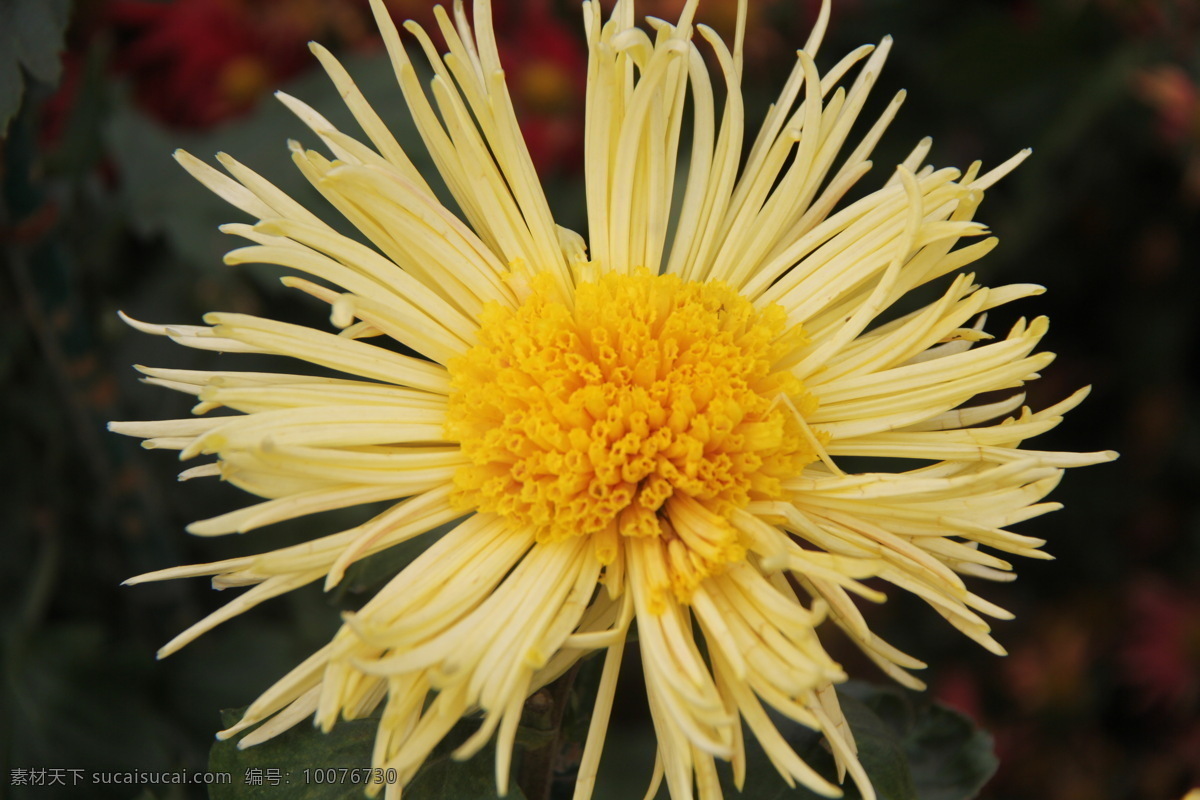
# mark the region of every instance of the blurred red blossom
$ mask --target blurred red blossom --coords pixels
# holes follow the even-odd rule
[[[1182,715],[1200,706],[1200,593],[1193,587],[1185,588],[1171,584],[1160,578],[1144,577],[1133,582],[1128,590],[1127,606],[1129,610],[1128,633],[1119,654],[1125,680],[1137,693],[1144,706]]]
[[[945,668],[933,688],[934,695],[938,701],[966,715],[976,722],[984,721],[985,717],[983,704],[984,700],[980,684],[974,672],[960,664]]]
[[[85,64],[79,44],[99,40],[112,41],[114,54],[103,68],[129,80],[135,102],[146,113],[174,128],[204,129],[246,113],[267,94],[304,71],[318,67],[307,46],[314,39],[341,50],[378,50],[382,44],[367,0],[111,0],[92,4],[74,33],[77,42],[65,59],[64,79],[57,94],[43,111],[43,135],[49,143],[59,140],[76,101]],[[583,153],[583,114],[587,64],[585,44],[580,26],[562,18],[546,1],[493,2],[497,42],[517,114],[537,168],[542,172],[579,171]],[[389,12],[398,21],[411,19],[426,28],[439,50],[445,47],[431,0],[384,0]]]
[[[522,131],[536,167],[543,174],[556,171],[577,172],[582,168],[587,60],[584,40],[577,26],[569,25],[556,17],[541,3],[530,3],[520,18],[510,16],[498,18],[498,44],[508,83]]]
[[[1001,667],[1012,698],[1025,712],[1049,708],[1068,708],[1080,705],[1088,685],[1087,674],[1092,666],[1096,650],[1089,629],[1072,613],[1046,614],[1037,622],[1029,637],[1015,646],[1010,656]]]
[[[242,0],[179,0],[171,4],[144,0],[119,0],[109,5],[108,16],[119,42],[114,69],[131,77],[136,98],[142,108],[169,124],[184,127],[205,127],[249,109],[270,86],[305,67],[306,43],[312,32],[311,21],[300,14],[272,14],[265,5]]]
[[[1141,70],[1134,77],[1134,91],[1139,98],[1157,112],[1159,132],[1163,139],[1172,144],[1179,144],[1188,140],[1200,138],[1200,87],[1182,67],[1174,64],[1163,64]]]

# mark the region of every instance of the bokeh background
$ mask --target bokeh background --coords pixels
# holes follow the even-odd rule
[[[200,581],[122,588],[127,576],[171,565],[230,557],[334,528],[330,517],[216,542],[190,538],[182,527],[242,502],[228,486],[176,483],[173,453],[149,453],[103,429],[106,420],[185,416],[187,398],[137,383],[131,363],[211,369],[220,359],[135,333],[118,322],[118,308],[147,321],[195,323],[208,310],[230,309],[325,325],[321,311],[284,292],[272,271],[224,267],[219,257],[233,244],[214,228],[239,216],[193,184],[169,157],[179,145],[206,159],[224,149],[300,196],[305,190],[287,158],[286,140],[315,138],[270,97],[279,86],[342,122],[338,100],[305,46],[316,38],[338,53],[385,118],[419,151],[363,0],[7,0],[0,7],[0,111],[13,114],[0,148],[2,273],[0,343],[3,528],[0,543],[0,796],[51,798],[57,790],[10,787],[11,769],[44,767],[127,770],[203,769],[220,708],[242,706],[331,634],[339,603],[351,603],[380,577],[359,573],[332,602],[315,588],[274,600],[157,664],[154,650],[223,600]],[[1058,561],[1021,563],[1015,584],[983,587],[982,594],[1017,613],[997,631],[1011,655],[999,660],[979,650],[921,604],[896,597],[871,616],[896,644],[928,661],[930,692],[992,732],[1001,767],[981,796],[993,800],[1177,799],[1200,782],[1200,353],[1200,6],[1190,0],[838,0],[819,64],[827,68],[852,47],[892,34],[897,43],[866,115],[903,87],[910,92],[864,183],[877,186],[920,137],[932,135],[937,165],[995,164],[1028,145],[1035,156],[989,195],[979,215],[1001,238],[1001,247],[978,266],[984,283],[1037,282],[1050,291],[994,317],[988,328],[1002,328],[1018,314],[1051,316],[1047,346],[1060,357],[1030,389],[1030,404],[1041,408],[1090,382],[1092,398],[1035,446],[1075,450],[1119,449],[1120,462],[1070,473],[1056,495],[1068,508],[1018,528],[1045,539]],[[497,0],[498,33],[521,123],[562,224],[583,230],[580,154],[585,55],[575,2]],[[751,12],[745,82],[752,120],[776,92],[817,11],[810,0],[756,0]],[[622,767],[648,742],[636,681],[630,681],[610,742]],[[193,797],[179,787],[85,787],[63,797]],[[733,0],[704,0],[700,17],[727,33],[735,14]],[[395,16],[430,20],[427,0],[388,0]],[[651,0],[639,9],[672,19],[682,0]],[[857,675],[882,681],[868,665]]]

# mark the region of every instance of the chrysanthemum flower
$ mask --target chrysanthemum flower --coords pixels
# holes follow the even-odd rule
[[[457,720],[476,713],[481,725],[455,754],[466,759],[495,736],[497,786],[506,788],[515,733],[526,698],[593,652],[606,655],[575,796],[590,796],[628,632],[636,625],[660,768],[674,798],[720,796],[715,761],[730,760],[739,787],[745,775],[743,722],[785,778],[832,797],[840,792],[799,758],[772,724],[767,708],[825,734],[840,769],[873,796],[832,687],[847,677],[816,635],[821,621],[841,627],[885,672],[907,686],[921,686],[907,671],[924,665],[870,631],[852,596],[881,601],[886,583],[918,595],[967,636],[1002,654],[985,618],[1010,615],[970,591],[962,578],[1008,579],[1008,554],[1042,558],[1041,541],[1005,528],[1058,507],[1042,501],[1066,469],[1114,457],[1021,449],[1022,441],[1053,428],[1087,391],[1038,412],[1024,408],[1020,388],[1053,360],[1036,350],[1048,321],[1022,321],[996,340],[981,327],[986,310],[1042,291],[1032,284],[985,288],[960,272],[930,304],[908,313],[888,313],[910,290],[960,270],[996,245],[973,217],[985,190],[1025,158],[1024,152],[989,172],[924,166],[931,142],[923,140],[880,188],[838,209],[843,196],[870,170],[869,155],[903,100],[901,93],[855,142],[849,136],[891,46],[861,47],[820,75],[813,61],[829,15],[827,6],[744,159],[740,30],[731,50],[708,28],[693,25],[694,1],[675,24],[650,18],[650,33],[636,26],[633,2],[620,0],[606,22],[596,1],[583,4],[589,50],[586,139],[588,239],[556,225],[512,112],[486,0],[475,3],[473,29],[460,3],[437,18],[450,52],[440,58],[419,26],[406,26],[433,65],[430,103],[392,20],[373,2],[403,95],[458,211],[447,210],[331,54],[313,46],[371,145],[352,138],[298,99],[280,95],[335,157],[290,144],[295,165],[362,236],[350,239],[232,157],[218,155],[229,177],[183,152],[177,158],[198,180],[257,221],[222,228],[253,243],[227,255],[228,264],[263,262],[300,271],[282,281],[328,304],[337,334],[243,314],[209,313],[203,326],[133,325],[195,349],[288,356],[311,368],[288,374],[141,368],[149,382],[198,396],[194,419],[112,424],[182,457],[216,456],[183,477],[216,476],[266,500],[189,526],[199,536],[239,533],[320,511],[394,500],[389,509],[351,529],[274,552],[141,575],[132,582],[212,574],[216,587],[253,587],[164,646],[162,656],[262,601],[319,579],[332,588],[352,563],[458,519],[458,523],[352,615],[330,642],[264,693],[224,738],[258,725],[240,744],[261,742],[311,716],[323,730],[382,708],[372,762],[408,781]],[[905,459],[897,471],[850,472],[845,458]],[[703,49],[715,56],[724,92],[715,91]],[[976,395],[1004,390],[1008,399],[971,404]]]

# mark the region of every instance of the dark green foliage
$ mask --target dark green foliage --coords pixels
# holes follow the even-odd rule
[[[11,120],[20,108],[25,91],[28,76],[51,88],[58,81],[61,70],[59,58],[69,14],[71,0],[3,0],[0,4],[0,137],[4,136]]]
[[[363,781],[369,778],[370,754],[378,722],[377,716],[360,720],[340,721],[328,735],[304,723],[265,743],[240,751],[233,740],[218,742],[211,749],[209,770],[231,773],[232,784],[210,788],[210,800],[276,800],[282,798],[306,800],[346,800],[363,797]],[[478,727],[478,720],[467,719],[460,722],[436,748],[404,791],[404,797],[414,800],[485,799],[496,797],[494,747],[490,744],[466,762],[454,761],[450,754]],[[511,784],[506,797],[516,800],[526,800],[519,787]],[[222,716],[227,725],[240,719],[241,711],[227,711]]]
[[[997,765],[990,737],[957,712],[906,691],[853,682],[839,690],[839,700],[857,742],[859,758],[880,800],[971,800],[994,773]],[[815,800],[821,796],[803,788],[788,788],[756,741],[748,736],[746,778],[742,796],[750,800]],[[833,758],[828,746],[813,732],[791,721],[775,718],[780,730],[800,755],[830,781],[837,782]],[[722,784],[727,797],[736,797],[731,775],[724,770]],[[843,787],[846,800],[859,800],[861,795],[849,779]]]
[[[880,800],[972,800],[997,766],[990,737],[961,715],[921,696],[894,689],[852,682],[839,694],[843,709],[855,735],[861,761]],[[363,771],[368,766],[378,718],[339,722],[328,735],[305,723],[261,745],[239,751],[234,740],[219,742],[212,747],[209,770],[231,773],[234,783],[210,788],[211,800],[271,800],[284,797],[308,800],[336,800],[360,796],[359,788],[340,783],[312,781],[313,769]],[[418,800],[460,800],[495,797],[494,748],[491,744],[467,762],[454,761],[450,753],[479,726],[476,718],[460,722],[427,760],[403,795]],[[750,800],[816,800],[820,795],[785,783],[753,737],[747,737],[746,782],[740,796]],[[775,718],[779,729],[800,755],[828,779],[836,783],[835,764],[826,744],[812,731],[788,720]],[[549,742],[535,720],[527,719],[518,732],[515,763]],[[738,797],[729,769],[722,769],[722,785],[727,797]],[[849,780],[844,787],[846,800],[861,800],[857,788]],[[223,722],[229,726],[240,718],[240,710],[225,712]],[[512,784],[507,797],[525,800],[518,783]],[[569,780],[550,796],[556,797],[570,786]],[[598,797],[612,797],[600,786]]]

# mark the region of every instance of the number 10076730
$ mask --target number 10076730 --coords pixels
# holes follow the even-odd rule
[[[398,780],[397,770],[390,768],[331,768],[307,768],[302,771],[304,783],[309,784],[364,784],[368,783],[387,784],[395,784]]]

